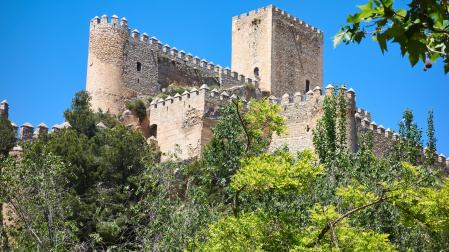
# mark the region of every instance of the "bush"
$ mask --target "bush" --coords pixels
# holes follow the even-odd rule
[[[217,85],[213,85],[209,87],[211,89],[209,90],[218,89],[216,90],[220,91],[220,87]]]
[[[173,96],[174,95],[177,93],[180,94],[184,93],[186,90],[187,89],[183,87],[178,85],[172,85],[167,88],[167,92],[168,94]]]
[[[254,84],[245,82],[243,85],[245,88],[251,91],[255,91],[255,89],[256,89]]]
[[[135,103],[135,108],[137,113],[138,119],[139,117],[139,122],[142,122],[146,117],[146,108],[145,103],[141,100],[137,100]]]
[[[135,103],[134,103],[131,102],[127,104],[127,108],[130,110],[131,110],[135,109]]]
[[[145,104],[142,100],[138,100],[133,103],[129,103],[127,104],[127,108],[131,110],[136,110],[137,117],[139,118],[139,122],[142,122],[146,117],[146,108]]]
[[[160,93],[156,96],[159,98],[165,98],[169,96],[163,93]]]

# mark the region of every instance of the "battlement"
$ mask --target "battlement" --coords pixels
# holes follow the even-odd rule
[[[103,15],[102,17],[101,15],[101,19],[97,16],[93,18],[90,22],[90,29],[91,31],[95,29],[109,28],[129,33],[130,30],[127,25],[127,21],[125,17],[122,18],[119,23],[119,18],[115,15],[114,14],[111,18],[109,23],[108,21],[108,17],[107,15]]]
[[[139,37],[140,33],[136,30],[134,30],[131,37],[138,42],[149,45],[151,49],[158,54],[158,60],[162,60],[167,59],[179,64],[182,64],[193,69],[201,71],[204,74],[212,76],[216,78],[222,88],[227,88],[240,85],[246,83],[252,83],[257,87],[259,86],[258,81],[252,79],[244,75],[231,70],[229,67],[223,69],[220,65],[216,65],[212,62],[209,62],[205,59],[200,60],[201,58],[197,56],[193,56],[191,53],[187,53],[183,50],[179,50],[175,47],[172,47],[166,43],[165,45],[155,37],[154,36],[148,39],[148,35],[144,33]]]
[[[150,104],[149,108],[153,111],[163,109],[167,106],[176,106],[179,104],[185,106],[186,102],[189,103],[190,99],[195,99],[199,98],[205,102],[209,102],[213,103],[222,107],[232,102],[232,100],[238,100],[244,103],[244,107],[248,106],[249,103],[243,98],[239,97],[234,94],[230,95],[226,90],[221,92],[216,89],[211,90],[205,83],[199,89],[199,90],[195,88],[190,91],[185,91],[182,95],[178,94],[164,98],[154,99]]]
[[[202,83],[207,83],[211,85],[219,84],[221,88],[227,88],[244,84],[245,83],[251,83],[258,87],[258,82],[228,68],[223,69],[220,65],[215,65],[214,63],[188,53],[166,44],[165,45],[155,37],[151,37],[146,33],[140,33],[137,29],[131,30],[128,26],[127,20],[123,17],[119,23],[119,18],[113,15],[109,23],[107,15],[103,15],[101,18],[97,17],[92,19],[90,25],[91,30],[90,52],[103,61],[113,63],[114,67],[122,68],[124,64],[128,69],[125,75],[117,74],[117,77],[122,78],[122,88],[125,86],[130,89],[144,95],[153,95],[157,94],[157,89],[165,88],[172,83],[180,81],[178,75],[185,77],[186,73],[190,76],[184,85],[189,86],[195,86],[191,82],[197,82],[198,71],[202,77]],[[97,81],[92,81],[92,86],[95,91],[101,92],[102,89],[97,88]],[[92,72],[94,76],[92,79],[98,78],[101,73],[94,68]],[[126,91],[118,91],[116,95],[126,93]],[[119,36],[116,36],[115,30],[120,30]],[[167,61],[171,61],[173,64],[163,64]],[[88,84],[90,81],[90,72],[88,72]],[[139,65],[136,73],[135,64]],[[122,53],[117,52],[117,49],[123,50]],[[94,101],[94,106],[97,106],[97,101]],[[209,81],[203,79],[209,77]],[[89,87],[89,91],[95,92]],[[103,56],[108,54],[108,58]],[[122,56],[127,54],[127,58]],[[106,85],[110,88],[111,84]],[[114,47],[116,50],[111,51]],[[89,66],[93,66],[92,62]]]
[[[334,93],[334,87],[330,84],[325,88],[325,92],[322,91],[321,87],[316,87],[312,90],[309,90],[307,93],[303,94],[301,92],[297,92],[293,94],[286,93],[281,97],[279,98],[273,95],[268,98],[270,104],[285,105],[292,105],[296,104],[305,103],[305,102],[315,104],[323,101],[325,96],[328,96]],[[339,88],[339,92],[344,92],[344,96],[347,102],[347,106],[351,106],[355,105],[355,92],[352,88],[348,90],[344,87]]]
[[[267,12],[271,12],[274,14],[273,15],[285,17],[285,19],[291,23],[293,25],[303,27],[311,30],[312,31],[317,33],[323,35],[323,31],[320,30],[310,25],[288,13],[278,8],[273,5],[268,5],[270,6],[259,8],[258,10],[254,10],[248,13],[244,13],[233,17],[233,22],[242,19],[246,19],[244,20],[256,18],[261,14],[263,14]]]

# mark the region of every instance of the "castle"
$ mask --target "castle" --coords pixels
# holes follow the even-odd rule
[[[287,143],[291,151],[313,149],[312,130],[323,114],[323,101],[325,96],[334,92],[333,86],[329,85],[323,89],[323,32],[290,15],[272,5],[232,18],[232,50],[231,69],[221,67],[177,48],[164,45],[154,37],[136,30],[131,31],[125,18],[120,19],[114,15],[110,19],[105,15],[93,18],[90,22],[89,44],[86,89],[92,97],[91,105],[93,109],[123,115],[123,123],[129,127],[141,131],[149,141],[156,141],[162,152],[173,152],[178,148],[180,159],[197,158],[212,136],[211,128],[216,124],[221,115],[220,110],[233,99],[241,99],[246,106],[250,99],[261,99],[265,97],[273,104],[278,104],[282,106],[281,114],[286,117],[288,134],[273,137],[270,150]],[[387,157],[391,144],[400,137],[371,120],[371,113],[356,106],[356,95],[354,90],[342,87],[338,92],[342,92],[347,102],[347,143],[351,151],[357,151],[357,132],[373,132],[374,153],[379,157]],[[139,122],[134,112],[126,108],[127,103],[150,96],[154,97],[175,85],[187,88],[186,92],[163,98],[157,98],[147,105],[147,117],[143,122]],[[22,125],[21,138],[28,139],[49,128],[41,124],[34,133],[31,125]],[[449,160],[442,154],[436,157],[440,166],[449,166]],[[65,124],[52,126],[52,132],[57,132],[60,127],[69,127]],[[5,113],[3,102],[1,113]]]

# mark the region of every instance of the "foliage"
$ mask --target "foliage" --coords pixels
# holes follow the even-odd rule
[[[157,96],[157,98],[166,98],[169,96],[163,93],[159,93]]]
[[[71,108],[64,111],[64,115],[65,119],[69,122],[72,128],[79,134],[84,134],[90,138],[94,136],[96,132],[95,120],[95,116],[90,108],[90,102],[91,98],[87,91],[83,90],[76,93],[74,98],[72,99]]]
[[[135,110],[140,123],[144,121],[147,116],[146,111],[146,107],[145,103],[141,100],[136,100],[135,102],[127,104],[127,108],[131,110]]]
[[[238,218],[231,216],[225,216],[219,221],[209,226],[209,227],[204,233],[205,236],[211,238],[206,242],[196,244],[195,251],[277,251],[281,251],[283,246],[282,241],[280,241],[281,235],[279,230],[274,224],[272,219],[262,213],[253,213],[244,213]]]
[[[393,8],[394,0],[371,0],[365,5],[359,6],[360,12],[349,16],[345,22],[351,25],[342,27],[338,33],[334,36],[334,47],[343,42],[347,43],[354,42],[360,43],[363,38],[367,35],[371,35],[374,41],[378,42],[382,52],[387,51],[387,42],[391,40],[394,43],[398,43],[400,47],[402,55],[408,54],[409,61],[413,67],[420,59],[424,62],[429,61],[435,62],[439,58],[443,59],[445,73],[449,73],[449,59],[447,55],[449,52],[449,6],[447,1],[421,0],[411,0],[408,6],[408,10]],[[429,62],[427,62],[425,70],[433,65]],[[363,25],[364,21],[368,24]],[[373,30],[364,30],[368,28]]]
[[[187,90],[189,90],[185,87],[183,87],[179,85],[170,85],[167,89],[166,94],[173,96],[177,94],[183,95],[182,94]]]
[[[256,89],[255,85],[252,83],[245,82],[243,85],[247,90],[251,91],[255,91]]]
[[[434,127],[433,118],[433,109],[429,109],[428,112],[427,124],[428,124],[426,132],[427,134],[427,145],[425,149],[425,154],[426,162],[424,162],[428,165],[432,165],[435,163],[435,159],[436,145],[435,131]]]
[[[259,194],[271,190],[282,192],[292,190],[298,193],[306,192],[313,186],[316,176],[321,173],[323,167],[314,165],[314,156],[310,151],[306,151],[300,154],[302,158],[298,160],[294,160],[293,156],[289,153],[282,153],[277,156],[265,153],[257,157],[250,157],[242,160],[242,168],[233,176],[231,186],[237,190],[243,187],[248,191]]]
[[[343,96],[333,93],[328,99],[324,113],[329,121],[323,125],[323,140],[328,141],[323,148],[327,160],[320,164],[314,154],[309,151],[290,153],[286,144],[267,154],[272,135],[285,133],[285,119],[279,114],[281,107],[264,101],[251,101],[251,105],[246,109],[236,101],[222,110],[223,116],[212,130],[214,136],[206,147],[200,160],[190,163],[168,161],[160,163],[160,154],[154,145],[149,145],[140,133],[129,130],[108,114],[75,109],[71,111],[73,118],[87,117],[107,123],[109,127],[95,131],[91,137],[74,129],[64,129],[58,134],[45,134],[24,147],[23,160],[8,159],[4,164],[4,173],[0,176],[1,201],[10,203],[12,211],[7,213],[15,225],[0,227],[3,244],[16,251],[93,251],[98,250],[121,251],[135,250],[152,251],[364,251],[378,250],[383,251],[444,251],[449,245],[449,179],[438,177],[439,171],[401,161],[406,158],[413,161],[407,148],[413,144],[402,141],[401,154],[383,159],[374,157],[371,133],[359,134],[358,152],[350,155],[346,150],[346,106]],[[403,138],[421,139],[411,114],[406,111],[400,127]]]
[[[136,233],[136,243],[141,245],[144,250],[149,251],[180,251],[185,248],[189,241],[195,240],[195,235],[203,229],[211,221],[216,220],[216,211],[209,205],[203,192],[197,188],[183,190],[185,183],[180,177],[179,174],[183,168],[172,162],[158,165],[147,165],[146,169],[139,178],[136,178],[139,186],[138,193],[144,197],[134,206],[129,210],[133,217],[131,222]]]
[[[66,178],[63,174],[65,166],[63,162],[56,156],[49,154],[33,160],[28,155],[20,163],[10,158],[3,167],[3,173],[0,181],[5,187],[5,201],[11,209],[6,213],[9,219],[15,219],[15,225],[9,225],[4,227],[10,237],[15,237],[10,244],[10,249],[15,250],[22,250],[37,251],[41,250],[50,251],[63,251],[75,249],[78,242],[76,235],[78,229],[72,219],[73,214],[72,204],[80,199],[75,197],[68,186]]]
[[[159,63],[163,61],[169,60],[169,57],[162,54],[158,54],[157,57],[158,64]]]
[[[222,90],[219,88],[221,87],[217,85],[213,85],[209,87],[211,89],[209,90],[217,89],[218,91]]]
[[[0,163],[5,159],[7,158],[10,150],[14,147],[15,143],[16,136],[14,132],[14,129],[10,122],[7,118],[0,116]]]
[[[260,17],[255,17],[251,20],[251,24],[254,26],[258,25],[259,23],[260,25],[261,19]]]
[[[267,151],[273,133],[280,134],[286,132],[285,122],[285,118],[279,115],[280,106],[268,104],[268,101],[264,100],[259,101],[251,100],[251,104],[244,115],[241,102],[235,102],[225,107],[222,111],[222,116],[216,126],[212,129],[213,137],[210,144],[205,148],[201,162],[201,168],[200,175],[196,176],[199,183],[206,186],[204,188],[211,194],[221,195],[221,198],[225,197],[225,203],[229,194],[223,190],[228,187],[230,180],[230,176],[234,174],[240,167],[240,160],[246,156],[256,156]],[[187,173],[192,174],[193,170]]]
[[[399,127],[399,134],[400,138],[398,142],[395,146],[395,154],[399,160],[409,162],[415,165],[419,164],[421,160],[422,146],[421,138],[422,134],[422,129],[418,128],[417,124],[413,117],[413,113],[410,109],[406,109],[403,114],[403,119],[399,121],[398,125]]]
[[[337,85],[334,85],[334,90],[339,90],[338,95],[334,92],[329,95],[326,95],[323,102],[324,113],[322,118],[317,121],[316,128],[312,129],[313,135],[313,141],[316,153],[317,153],[322,164],[329,164],[335,161],[338,156],[340,161],[346,150],[346,102],[344,95],[345,88],[342,85],[339,89]]]

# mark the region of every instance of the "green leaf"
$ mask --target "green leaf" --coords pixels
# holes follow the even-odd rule
[[[359,8],[363,11],[368,11],[373,10],[372,4],[373,4],[371,0],[365,5],[356,6]]]
[[[345,31],[342,27],[339,32],[335,35],[333,40],[334,48],[343,41],[346,32]]]
[[[412,66],[413,67],[419,60],[421,57],[421,60],[425,61],[425,53],[427,50],[427,48],[425,44],[417,40],[410,40],[407,44],[407,51],[409,55],[409,59]]]
[[[387,37],[385,33],[378,33],[377,36],[377,40],[381,49],[381,50],[384,55],[384,51],[388,51],[387,48],[387,43],[386,45]]]

